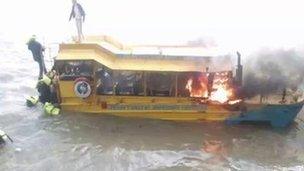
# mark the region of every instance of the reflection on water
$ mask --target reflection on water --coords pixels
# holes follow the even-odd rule
[[[249,170],[301,166],[304,161],[303,155],[304,153],[301,133],[293,128],[287,131],[277,130],[267,127],[242,126],[230,127],[217,123],[188,123],[138,119],[129,119],[116,117],[66,113],[58,117],[47,117],[36,111],[36,113],[27,113],[36,117],[26,118],[22,116],[3,117],[12,122],[8,127],[5,123],[1,123],[14,138],[15,142],[3,148],[1,152],[1,169],[23,168],[39,170],[44,168],[57,169],[92,169],[105,168],[109,170],[120,170],[173,169],[179,169],[198,168],[203,170],[224,169],[232,168]],[[15,148],[21,148],[21,151],[16,151]]]
[[[1,90],[0,95],[0,128],[6,131],[15,140],[13,144],[9,143],[0,150],[0,170],[125,170],[230,170],[265,170],[269,169],[284,170],[299,170],[304,169],[304,132],[302,123],[296,124],[285,130],[278,130],[265,126],[227,126],[221,123],[195,122],[175,122],[144,119],[135,119],[76,113],[65,113],[57,117],[50,117],[42,114],[41,106],[34,108],[25,108],[23,95],[34,94],[35,81],[38,70],[38,65],[32,62],[32,57],[23,49],[14,50],[14,45],[0,47],[0,55],[3,61],[0,67]]]

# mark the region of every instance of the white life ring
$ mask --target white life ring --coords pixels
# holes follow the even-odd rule
[[[87,79],[83,77],[79,78],[75,80],[74,88],[74,92],[76,96],[81,98],[85,98],[89,97],[92,91],[91,87],[89,83],[88,79]]]

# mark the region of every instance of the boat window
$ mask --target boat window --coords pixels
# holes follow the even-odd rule
[[[91,79],[92,79],[93,71],[93,65],[91,61],[66,61],[58,64],[58,68],[60,76],[60,80],[74,80],[79,77],[85,77]]]
[[[189,97],[190,95],[189,90],[187,90],[186,85],[187,85],[187,81],[190,79],[191,75],[191,74],[182,73],[178,75],[178,79],[177,83],[178,81],[177,85],[178,83],[177,90],[177,96],[182,97]]]
[[[178,91],[177,95],[181,97],[191,97],[206,98],[210,97],[211,93],[217,90],[221,87],[229,87],[232,83],[232,73],[230,72],[212,72],[208,73],[198,72],[190,72],[188,73],[180,73],[178,77]]]
[[[177,87],[178,93],[176,94],[180,97],[208,97],[208,93],[210,92],[210,86],[212,83],[212,74],[193,72],[189,72],[191,73],[180,73],[178,76],[178,89]]]
[[[100,68],[96,71],[97,83],[96,87],[97,89],[97,94],[100,95],[112,95],[113,93],[113,87],[114,83],[112,73],[111,71],[104,68]]]
[[[114,90],[116,95],[144,95],[143,76],[143,72],[127,71],[118,71],[114,72]]]
[[[152,96],[174,96],[175,92],[175,74],[171,73],[151,73],[147,74],[147,95]]]
[[[141,72],[125,71],[112,71],[104,67],[100,67],[97,71],[96,73],[97,79],[97,94],[100,95],[113,95],[111,94],[120,95],[135,95],[137,96],[144,95],[143,80],[143,73]]]

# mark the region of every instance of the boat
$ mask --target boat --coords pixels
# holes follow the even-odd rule
[[[126,46],[108,36],[92,36],[87,38],[81,43],[63,43],[59,45],[59,52],[54,62],[54,69],[57,75],[56,92],[59,104],[62,110],[66,111],[113,115],[125,117],[131,117],[181,121],[219,121],[231,124],[238,124],[244,122],[266,122],[275,127],[285,127],[291,124],[301,109],[304,102],[296,102],[272,104],[258,103],[250,103],[240,97],[239,92],[242,86],[243,68],[241,64],[241,55],[238,53],[238,62],[235,72],[230,55],[216,55],[210,51],[203,55],[171,54],[165,52],[166,46],[156,46],[157,53],[146,52],[141,54],[139,49],[150,48],[141,46],[135,47]],[[187,50],[188,46],[183,48]]]

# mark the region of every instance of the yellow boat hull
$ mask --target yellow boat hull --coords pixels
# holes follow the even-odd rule
[[[91,103],[85,100],[81,103],[61,103],[62,110],[68,111],[89,113],[100,114],[107,114],[125,117],[130,117],[149,118],[167,120],[183,120],[187,121],[200,120],[219,121],[223,121],[232,115],[236,115],[240,113],[239,111],[232,111],[225,108],[224,105],[193,104],[189,103],[158,103],[154,102],[146,103],[141,103],[144,101],[148,101],[150,98],[150,101],[166,101],[166,99],[158,98],[158,99],[146,97],[137,98],[137,104],[133,98],[114,96],[116,97],[108,97],[108,101],[96,101]],[[119,101],[132,101],[132,103],[128,102],[117,103],[113,103],[114,100]],[[168,100],[172,102],[172,99]],[[181,99],[175,99],[177,101]]]

